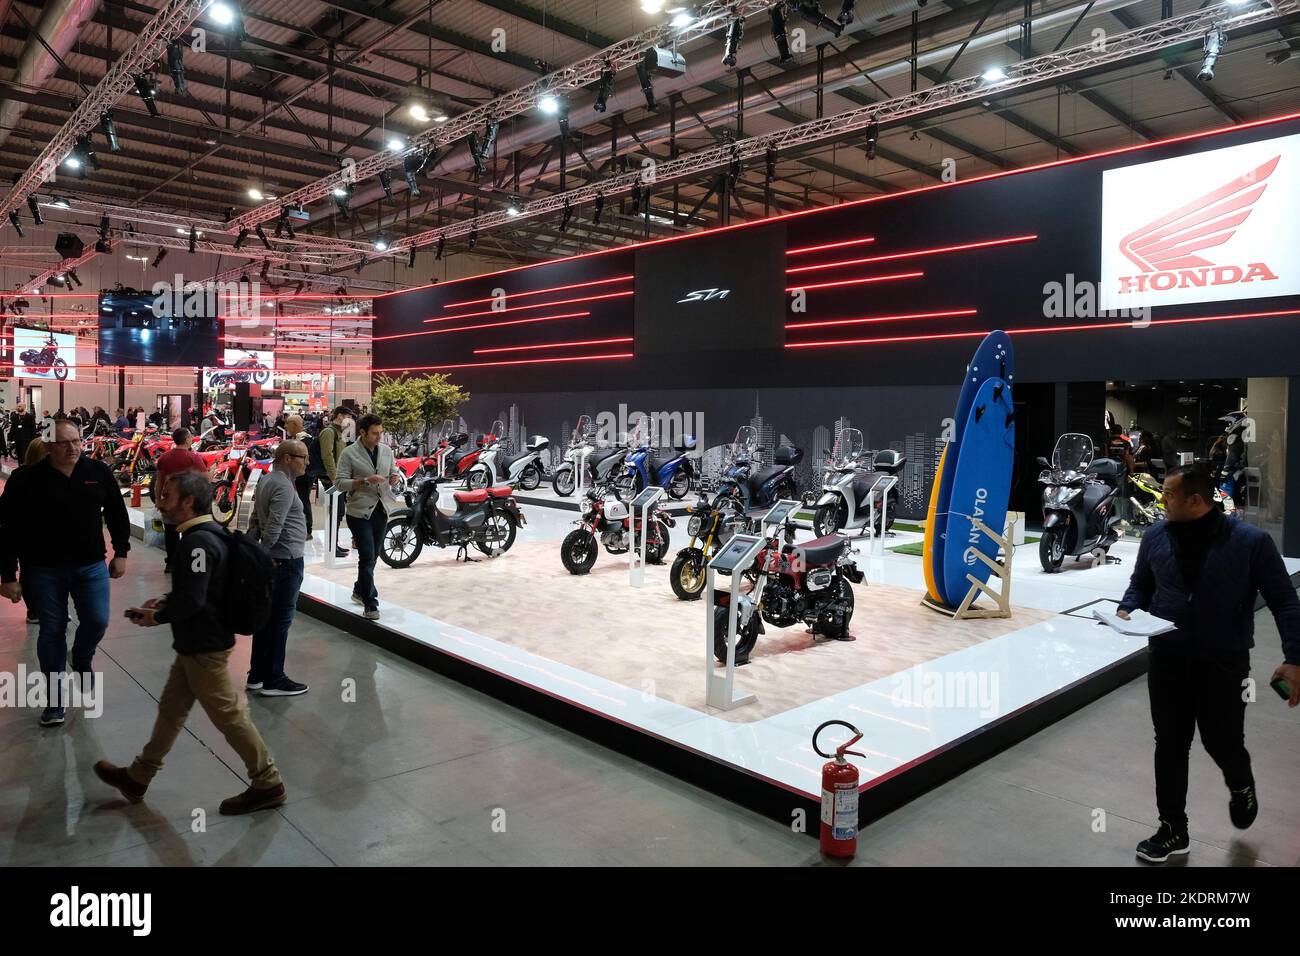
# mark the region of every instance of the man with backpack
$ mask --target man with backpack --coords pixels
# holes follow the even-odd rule
[[[333,488],[336,482],[338,463],[347,442],[344,433],[345,426],[352,421],[352,410],[346,406],[339,406],[334,410],[331,424],[323,429],[310,450],[311,460],[309,473],[315,474],[314,469],[319,468],[319,476],[325,477],[327,489]],[[341,495],[338,504],[337,524],[341,525],[345,511],[345,498]],[[336,546],[336,557],[342,558],[348,556],[349,550]]]
[[[250,615],[265,618],[268,607],[270,558],[241,536],[232,536],[211,518],[211,485],[204,474],[184,471],[167,480],[157,505],[165,520],[178,526],[181,536],[169,594],[126,611],[126,616],[141,627],[171,624],[176,657],[163,690],[151,738],[129,767],[118,767],[103,759],[94,764],[95,774],[132,803],[139,803],[182,729],[195,701],[245,763],[251,786],[241,794],[222,801],[219,810],[224,815],[243,814],[284,804],[285,790],[280,774],[230,677],[228,665],[236,628],[246,633]],[[265,589],[258,582],[258,574],[265,575]]]

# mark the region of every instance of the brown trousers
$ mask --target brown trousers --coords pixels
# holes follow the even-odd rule
[[[259,733],[251,720],[246,704],[238,695],[227,670],[230,650],[216,652],[176,656],[159,702],[159,710],[151,738],[129,769],[130,778],[146,786],[162,767],[164,760],[184,726],[193,704],[198,701],[211,721],[245,763],[251,786],[257,789],[270,789],[282,784],[281,777]]]

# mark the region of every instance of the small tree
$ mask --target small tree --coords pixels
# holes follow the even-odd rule
[[[426,433],[439,426],[445,419],[455,417],[463,404],[469,400],[470,396],[468,392],[451,382],[446,375],[438,373],[425,376],[418,380],[420,392],[420,412],[423,422],[423,428]]]
[[[381,375],[377,377],[372,404],[376,413],[383,421],[386,430],[401,444],[415,437],[427,442],[427,434],[445,419],[456,415],[459,409],[469,398],[468,393],[448,380],[447,376],[439,373],[420,377],[402,375],[395,377]]]

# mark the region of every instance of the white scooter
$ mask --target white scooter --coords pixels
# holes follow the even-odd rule
[[[872,522],[874,505],[874,533],[883,534],[893,525],[898,507],[899,495],[897,478],[906,462],[905,456],[893,449],[884,449],[874,453],[864,451],[862,434],[858,428],[844,428],[841,433],[829,462],[821,495],[814,504],[813,532],[820,537],[842,531],[862,531]]]
[[[597,444],[595,426],[590,416],[582,415],[574,429],[565,461],[556,468],[553,480],[553,489],[558,496],[567,497],[573,494],[578,482],[580,465],[585,465],[582,475],[584,488],[609,483],[621,472],[629,451],[626,442],[602,447]]]
[[[470,472],[485,472],[489,484],[508,484],[526,491],[535,490],[541,482],[544,472],[542,452],[549,447],[549,441],[545,436],[535,435],[530,438],[523,452],[511,456],[506,453],[500,438],[488,445]]]

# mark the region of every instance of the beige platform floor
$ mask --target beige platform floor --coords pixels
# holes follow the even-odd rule
[[[705,604],[677,600],[669,587],[667,567],[650,567],[645,589],[629,588],[626,557],[602,553],[588,576],[570,576],[561,565],[558,542],[520,542],[500,559],[456,563],[453,550],[426,549],[409,569],[393,569],[379,562],[375,583],[383,600],[676,703],[737,722],[756,721],[898,672],[1051,617],[1051,612],[1015,607],[1012,619],[954,622],[920,606],[921,591],[877,584],[856,585],[851,642],[813,640],[804,627],[768,628],[759,639],[749,664],[738,670],[738,683],[758,697],[756,704],[726,713],[707,706],[704,700]],[[355,579],[355,569],[311,567],[308,572],[344,585]]]

